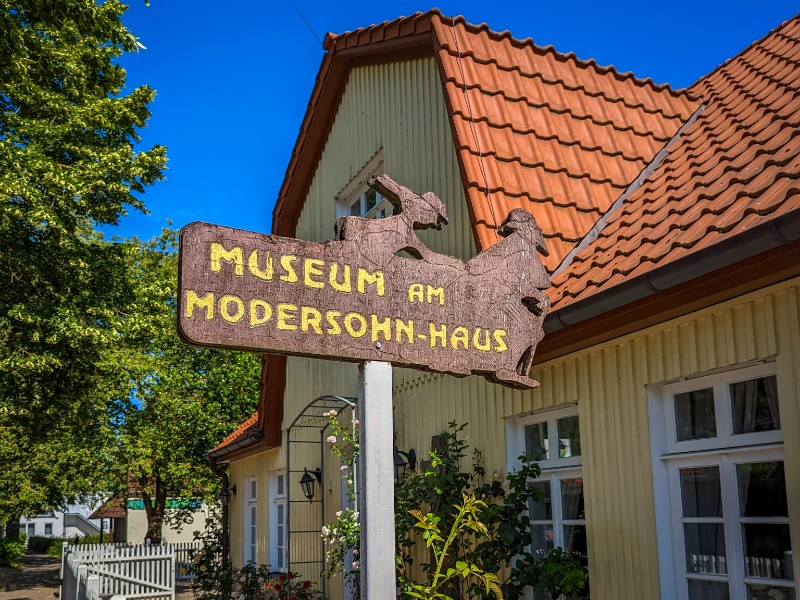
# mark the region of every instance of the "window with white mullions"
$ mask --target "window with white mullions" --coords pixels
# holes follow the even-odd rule
[[[666,463],[672,518],[672,540],[676,597],[682,600],[797,600],[781,437],[776,375],[771,363],[666,385],[663,390],[668,453],[660,458]]]
[[[257,559],[257,533],[258,513],[257,490],[257,478],[251,478],[245,482],[245,509],[244,530],[243,541],[244,539],[243,555],[245,563],[256,563]]]
[[[282,572],[286,572],[288,559],[288,535],[287,524],[288,510],[286,484],[286,470],[272,472],[270,479],[271,508],[270,513],[270,563],[273,570]]]
[[[373,177],[383,173],[383,151],[379,150],[337,196],[337,203],[336,214],[337,218],[347,216],[355,216],[370,219],[378,219],[387,217],[393,214],[394,207],[386,198],[368,186],[368,181]]]
[[[588,566],[588,561],[583,479],[581,467],[581,442],[579,421],[576,405],[510,419],[507,428],[508,454],[509,465],[515,465],[516,457],[523,453],[540,465],[542,471],[539,477],[530,481],[530,485],[540,492],[541,498],[530,502],[529,515],[531,526],[531,552],[535,557],[542,558],[555,547],[560,547],[577,558],[584,566]],[[589,592],[587,588],[580,597],[589,599]],[[540,596],[534,593],[532,597],[538,600]]]

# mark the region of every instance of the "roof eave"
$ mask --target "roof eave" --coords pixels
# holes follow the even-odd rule
[[[433,29],[429,29],[387,40],[347,46],[346,36],[326,37],[325,46],[328,51],[323,57],[316,79],[316,83],[292,153],[273,213],[273,233],[279,235],[294,236],[297,222],[332,125],[345,89],[350,70],[356,66],[393,62],[433,55]],[[439,14],[431,10],[430,15]]]
[[[611,288],[567,305],[548,314],[544,324],[546,335],[537,352],[537,364],[546,361],[618,336],[653,324],[659,320],[654,308],[670,294],[691,288],[699,289],[707,282],[713,281],[719,295],[705,297],[705,306],[722,301],[726,287],[740,293],[748,287],[735,278],[714,278],[714,274],[727,273],[738,269],[741,278],[753,274],[752,285],[753,289],[794,275],[800,268],[796,261],[774,260],[768,265],[765,260],[759,269],[759,258],[772,255],[779,257],[800,245],[800,209],[777,217],[723,241],[693,253],[679,260],[666,264]],[[704,303],[702,297],[690,302],[677,303],[675,311],[662,313],[661,322],[700,308]],[[589,333],[601,322],[614,323],[621,312],[634,313],[626,315],[619,327],[605,327],[602,335]],[[584,344],[579,340],[581,331],[587,331]]]

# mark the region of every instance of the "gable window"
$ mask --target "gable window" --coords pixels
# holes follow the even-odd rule
[[[337,196],[337,217],[354,216],[370,219],[377,219],[384,218],[393,214],[393,205],[379,193],[368,186],[368,181],[373,177],[383,173],[383,160],[382,151],[379,151],[360,171]]]
[[[270,565],[274,571],[286,572],[288,560],[288,511],[286,483],[286,471],[282,470],[271,474],[270,483]]]
[[[666,466],[667,487],[669,492],[671,546],[675,596],[681,600],[796,600],[796,579],[793,570],[793,543],[789,529],[789,510],[786,487],[775,364],[768,363],[665,385],[661,395],[664,411],[663,427],[667,451],[660,459]]]
[[[537,479],[531,480],[530,485],[541,492],[541,499],[530,502],[529,515],[531,526],[531,553],[538,558],[544,557],[553,548],[560,547],[577,558],[584,566],[588,566],[584,489],[581,464],[582,447],[577,406],[573,405],[565,408],[541,412],[509,420],[507,429],[508,451],[508,464],[513,466],[517,461],[517,457],[523,453],[538,463],[541,468],[541,474]],[[589,598],[588,585],[581,598]]]
[[[257,486],[257,478],[251,478],[246,481],[245,488],[245,511],[243,539],[244,540],[243,555],[243,563],[256,563],[257,557],[257,523],[258,519]]]

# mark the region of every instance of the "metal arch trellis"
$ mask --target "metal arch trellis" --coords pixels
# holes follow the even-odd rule
[[[304,570],[313,565],[319,565],[319,579],[323,598],[326,593],[326,579],[322,574],[325,568],[325,541],[320,537],[319,550],[319,560],[292,561],[292,537],[300,535],[305,536],[320,536],[325,517],[325,496],[322,484],[320,484],[319,498],[310,502],[304,497],[297,500],[292,499],[296,475],[303,473],[306,467],[315,468],[324,464],[325,446],[325,433],[330,423],[329,418],[323,414],[333,409],[338,413],[345,409],[350,408],[352,415],[351,421],[356,419],[357,398],[332,395],[322,395],[309,402],[292,422],[287,431],[286,471],[287,482],[286,486],[287,496],[287,542],[286,555],[287,571],[292,572],[292,565],[303,565]],[[319,505],[319,526],[315,528],[296,530],[292,529],[292,506],[297,505]],[[319,465],[306,465],[292,466],[292,447],[299,444],[319,445]],[[353,464],[353,476],[356,477],[356,465]]]

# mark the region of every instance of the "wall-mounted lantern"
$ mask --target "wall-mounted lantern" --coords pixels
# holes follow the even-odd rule
[[[299,482],[303,490],[305,497],[311,502],[315,494],[315,480],[321,484],[322,472],[319,466],[316,470],[309,472],[304,466],[304,474]]]
[[[395,446],[394,457],[394,461],[395,479],[398,483],[402,479],[405,474],[407,468],[413,471],[416,467],[417,456],[415,451],[412,447],[408,452],[401,451]]]

